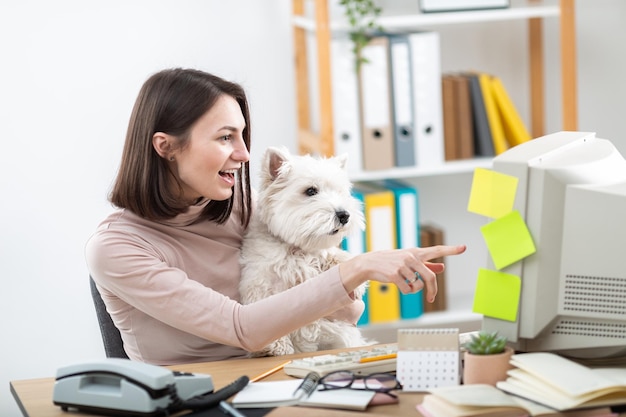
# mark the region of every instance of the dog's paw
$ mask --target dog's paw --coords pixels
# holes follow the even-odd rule
[[[346,251],[341,249],[335,248],[331,248],[333,249],[329,249],[329,262],[331,266],[333,266],[347,261],[353,257],[353,255]]]
[[[380,343],[376,340],[372,339],[363,339],[364,346],[374,345]]]
[[[295,349],[291,341],[288,337],[283,337],[267,345],[261,352],[266,356],[279,356],[291,354],[295,353]]]

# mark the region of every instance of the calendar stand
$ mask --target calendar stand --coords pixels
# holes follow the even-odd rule
[[[446,328],[444,329],[398,329],[398,347],[396,376],[403,386],[403,391],[426,391],[433,388],[460,384],[460,367],[459,328]]]

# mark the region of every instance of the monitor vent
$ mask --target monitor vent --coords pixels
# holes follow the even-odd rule
[[[607,322],[600,322],[585,320],[573,320],[569,319],[559,321],[552,330],[552,334],[566,335],[571,336],[581,336],[608,339],[626,339],[626,323],[622,322],[622,323],[615,322],[611,323]]]
[[[577,275],[566,275],[563,296],[563,308],[565,312],[580,313],[591,313],[603,315],[626,315],[626,278],[601,277]]]

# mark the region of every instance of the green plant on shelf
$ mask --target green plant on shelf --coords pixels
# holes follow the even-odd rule
[[[340,5],[344,6],[344,13],[351,28],[350,37],[353,43],[353,51],[355,55],[356,71],[358,72],[362,64],[368,62],[361,54],[362,49],[369,41],[371,37],[371,33],[378,31],[379,33],[383,30],[381,26],[376,23],[376,19],[381,14],[382,9],[376,5],[375,0],[340,0]]]
[[[471,339],[462,346],[470,353],[476,355],[489,355],[501,353],[505,350],[507,339],[505,336],[499,335],[497,331],[492,332],[480,331],[477,333],[471,335]]]

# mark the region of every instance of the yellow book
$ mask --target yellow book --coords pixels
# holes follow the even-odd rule
[[[382,187],[375,187],[370,184],[359,184],[355,188],[362,192],[364,202],[366,245],[367,251],[383,250],[396,248],[396,222],[394,193],[390,190]],[[369,316],[369,323],[391,321],[400,319],[400,294],[398,288],[392,284],[384,284],[371,281],[367,293]]]
[[[508,144],[506,140],[499,112],[495,101],[490,74],[480,73],[479,78],[480,87],[483,94],[483,99],[488,119],[494,147],[494,151],[496,155],[500,154],[508,149]]]
[[[522,120],[515,106],[500,79],[495,76],[491,76],[491,83],[494,100],[499,111],[506,139],[511,147],[521,144],[531,139],[531,137]]]

